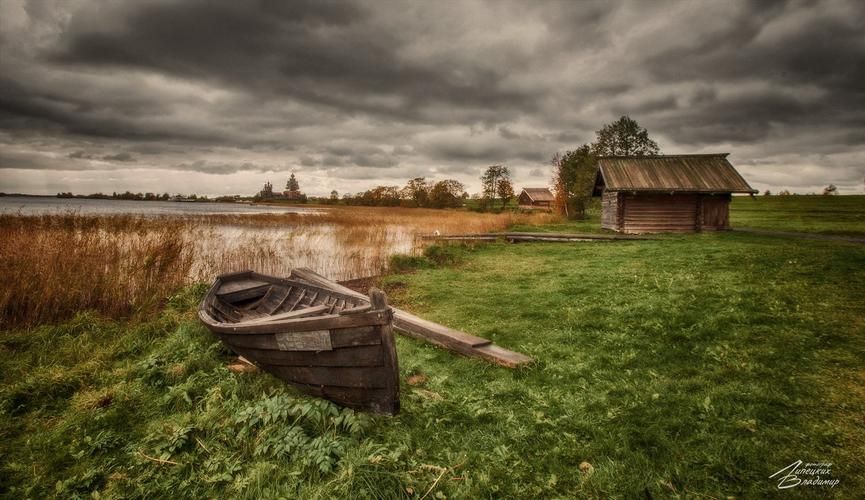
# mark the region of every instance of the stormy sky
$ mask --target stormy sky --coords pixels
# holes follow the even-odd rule
[[[833,182],[844,193],[862,192],[865,170],[865,1],[667,2],[429,1],[213,0],[0,0],[0,191],[29,193],[138,191],[253,194],[268,179],[280,188],[293,171],[308,194],[357,192],[378,184],[403,185],[409,177],[456,178],[478,192],[480,173],[487,165],[501,163],[512,168],[517,187],[548,185],[551,155],[594,140],[594,130],[626,113],[647,128],[664,153],[729,152],[731,160],[754,188],[812,193]]]

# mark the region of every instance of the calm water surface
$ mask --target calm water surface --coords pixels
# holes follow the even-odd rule
[[[300,207],[280,207],[261,205],[207,202],[136,201],[122,200],[73,199],[50,197],[33,197],[1,196],[0,201],[0,214],[40,215],[73,212],[84,215],[101,214],[166,215],[195,215],[261,213],[316,213],[316,209]]]
[[[191,279],[207,282],[219,273],[251,269],[268,274],[285,276],[295,267],[309,267],[334,279],[347,279],[379,274],[386,266],[390,256],[397,253],[414,253],[418,249],[413,229],[397,224],[381,224],[376,226],[347,228],[328,223],[271,225],[256,225],[251,218],[249,225],[240,220],[232,224],[195,222],[183,236],[194,249],[194,260]],[[72,212],[83,215],[187,216],[222,214],[296,213],[313,215],[320,212],[320,208],[290,207],[204,202],[179,202],[77,199],[68,199],[52,197],[24,197],[0,196],[0,214],[20,214],[30,216]]]

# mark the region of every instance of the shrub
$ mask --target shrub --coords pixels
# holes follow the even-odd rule
[[[390,270],[400,273],[414,270],[429,267],[430,263],[425,257],[402,254],[395,254],[390,257],[389,264]]]
[[[432,245],[425,248],[423,254],[430,262],[437,266],[444,266],[457,264],[463,261],[466,247],[459,245]]]

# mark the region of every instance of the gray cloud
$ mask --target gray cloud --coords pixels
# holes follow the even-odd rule
[[[124,153],[119,153],[111,155],[106,155],[101,158],[105,161],[118,162],[135,162],[138,160],[128,153],[122,152]]]
[[[231,163],[211,162],[199,160],[193,162],[176,164],[172,168],[173,170],[204,173],[218,175],[225,175],[234,174],[242,172],[273,172],[274,169],[262,165],[258,165],[250,162],[238,163]]]
[[[94,159],[95,155],[86,152],[81,150],[78,150],[73,152],[68,155],[68,158],[73,159]]]
[[[478,170],[494,162],[513,166],[519,182],[537,182],[548,175],[551,154],[591,141],[595,129],[625,113],[640,121],[668,152],[728,151],[753,176],[756,187],[809,189],[832,182],[854,191],[865,166],[865,43],[865,4],[854,1],[673,3],[506,1],[424,2],[407,6],[397,0],[378,2],[149,0],[138,2],[5,0],[0,6],[0,166],[15,173],[0,180],[2,191],[36,184],[38,171],[69,171],[70,182],[84,182],[82,172],[159,169],[176,172],[185,192],[203,185],[254,193],[264,174],[294,170],[310,178],[306,189],[328,192],[340,178],[349,185],[338,190],[353,191],[414,176],[455,177],[476,190]],[[243,186],[204,182],[206,175],[238,176]]]

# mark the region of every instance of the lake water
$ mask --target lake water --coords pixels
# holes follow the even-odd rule
[[[190,277],[197,281],[207,282],[220,273],[251,269],[268,274],[285,276],[295,267],[309,267],[336,279],[346,279],[379,274],[386,265],[389,257],[396,253],[412,253],[416,249],[415,232],[407,226],[382,221],[377,224],[342,225],[322,222],[303,223],[294,217],[262,224],[253,217],[233,217],[229,223],[197,218],[196,216],[260,214],[325,214],[320,208],[292,207],[206,202],[140,201],[39,197],[2,196],[0,200],[0,214],[31,216],[73,213],[81,215],[129,215],[143,217],[170,216],[185,219],[186,226],[182,236],[193,250],[193,265]],[[128,238],[134,239],[139,236],[131,233]]]
[[[207,202],[138,201],[124,200],[109,200],[45,197],[0,196],[0,214],[40,215],[73,212],[84,215],[126,214],[151,216],[162,215],[189,215],[287,213],[316,213],[317,209],[301,207],[282,207],[276,206]]]
[[[434,232],[481,232],[502,229],[511,219],[509,215],[478,214],[467,212],[361,207],[330,207],[326,209],[203,202],[155,202],[116,200],[70,199],[50,197],[0,197],[0,214],[29,216],[73,213],[92,216],[120,214],[148,218],[156,231],[163,224],[178,222],[184,225],[179,236],[190,250],[193,264],[190,273],[190,281],[209,282],[220,273],[250,269],[283,277],[296,267],[308,267],[334,279],[349,279],[381,274],[394,254],[419,254],[425,241],[417,236]],[[113,236],[121,246],[142,237],[140,230],[124,233],[122,229]],[[253,214],[287,214],[283,216],[254,217]],[[33,233],[34,241],[38,242],[40,234]],[[166,215],[171,218],[156,218]]]

